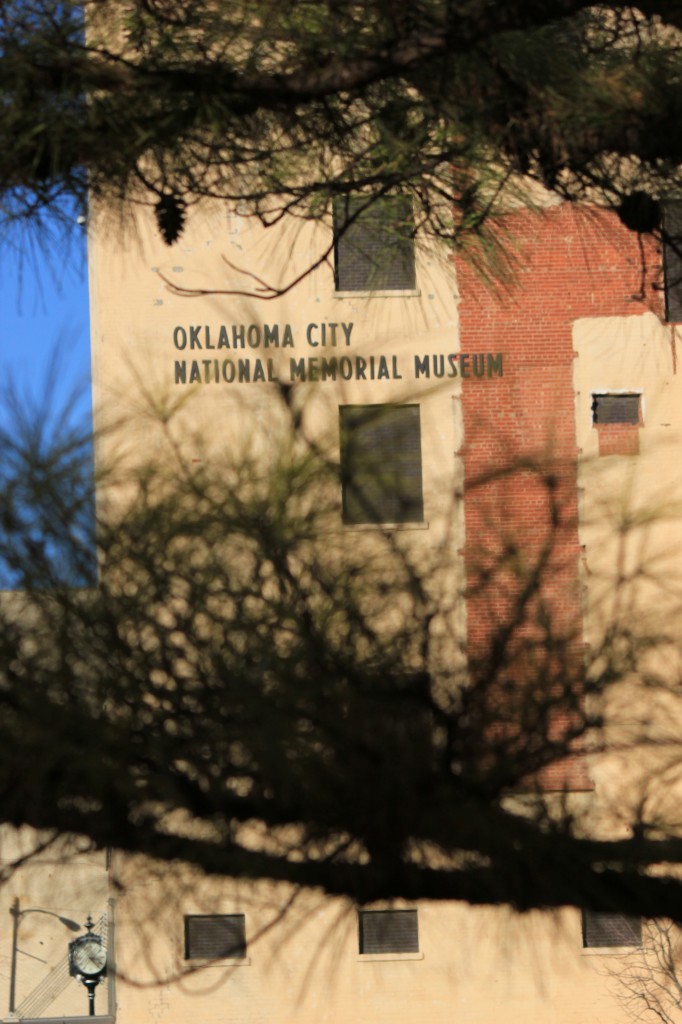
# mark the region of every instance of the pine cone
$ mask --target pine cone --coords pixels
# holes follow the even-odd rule
[[[155,213],[158,226],[165,243],[170,246],[176,241],[182,232],[184,226],[186,205],[183,199],[173,193],[162,195],[155,206]]]

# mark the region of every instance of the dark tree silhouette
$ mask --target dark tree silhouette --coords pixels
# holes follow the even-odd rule
[[[100,477],[99,583],[75,588],[71,568],[87,559],[87,537],[76,528],[83,501],[71,445],[58,436],[48,482],[41,476],[38,500],[53,509],[49,545],[26,544],[18,482],[30,467],[18,440],[3,439],[3,555],[20,550],[21,589],[0,601],[0,812],[3,822],[89,837],[95,844],[198,865],[208,873],[291,881],[366,901],[389,897],[464,899],[476,904],[506,902],[520,909],[570,904],[635,913],[682,915],[682,887],[677,876],[682,842],[639,807],[631,838],[590,838],[574,794],[547,791],[546,770],[559,762],[581,762],[588,738],[595,752],[607,742],[600,722],[605,703],[669,636],[643,634],[634,622],[612,628],[584,662],[574,629],[554,616],[546,577],[557,569],[553,553],[569,523],[557,496],[556,477],[540,462],[519,468],[552,510],[538,543],[521,560],[509,541],[468,573],[467,587],[506,586],[509,613],[483,649],[469,661],[453,603],[452,578],[464,579],[454,542],[452,561],[398,532],[356,534],[352,547],[338,527],[338,471],[312,448],[289,444],[266,464],[246,460],[215,472],[186,466],[172,444],[165,464],[122,468]],[[648,668],[639,685],[650,713],[639,734],[610,733],[632,756],[645,741],[659,697],[668,719],[677,699],[676,679]],[[50,546],[72,551],[70,559],[50,560]],[[66,452],[68,473],[54,472]]]

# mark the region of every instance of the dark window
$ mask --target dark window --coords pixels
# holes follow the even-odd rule
[[[665,308],[666,320],[670,322],[682,322],[682,200],[664,202],[663,210],[663,248],[665,291]]]
[[[424,518],[422,483],[420,414],[419,405],[385,405],[340,406],[341,470],[344,522],[349,524],[422,522]]]
[[[399,195],[372,200],[370,196],[338,198],[334,204],[334,226],[335,286],[338,291],[394,290],[411,290],[415,289],[414,225],[411,200],[409,196]]]
[[[246,957],[245,917],[241,913],[232,915],[191,915],[185,917],[185,958],[190,959],[217,959],[221,958],[238,959]]]
[[[361,911],[359,915],[359,950],[360,954],[402,953],[419,952],[418,927],[417,910]]]
[[[583,911],[583,947],[587,948],[596,947],[616,947],[637,946],[641,945],[641,918],[620,913],[587,911]]]
[[[604,393],[593,395],[592,407],[593,423],[597,425],[608,424],[622,424],[639,425],[641,421],[641,395],[636,393],[622,394]]]

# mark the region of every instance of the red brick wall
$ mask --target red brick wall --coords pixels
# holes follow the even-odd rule
[[[601,424],[596,427],[598,434],[598,448],[600,457],[615,454],[626,455],[635,455],[639,453],[639,426],[622,423],[612,423],[610,424]]]
[[[660,304],[653,286],[658,280],[661,260],[651,240],[643,244],[609,212],[564,205],[540,213],[523,212],[504,219],[514,266],[511,282],[490,286],[469,262],[457,257],[462,352],[503,352],[503,379],[462,380],[466,537],[465,556],[468,586],[468,646],[478,713],[492,719],[493,754],[504,771],[504,759],[518,757],[531,765],[543,765],[547,748],[541,736],[563,742],[580,723],[582,651],[578,556],[575,414],[574,410],[572,325],[576,318],[635,315]],[[582,760],[574,756],[556,760],[535,775],[546,787],[584,788],[588,783]]]

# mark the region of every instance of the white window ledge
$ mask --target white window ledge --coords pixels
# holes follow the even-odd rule
[[[356,524],[350,523],[342,523],[343,529],[347,531],[357,532],[358,531],[374,531],[389,530],[393,531],[416,530],[426,530],[431,527],[428,521],[416,523],[394,523],[390,522],[374,523],[360,523]]]
[[[586,956],[603,955],[618,956],[631,955],[632,953],[641,951],[641,945],[632,945],[608,947],[606,946],[582,947],[581,954]]]
[[[415,289],[403,290],[398,289],[394,290],[367,290],[333,291],[333,297],[342,299],[378,297],[383,298],[395,297],[409,298],[420,297],[421,293],[421,289]]]
[[[360,954],[356,954],[356,960],[360,962],[377,962],[400,961],[415,961],[424,959],[424,954],[421,952],[405,952],[406,953]]]
[[[190,969],[198,968],[202,969],[214,967],[251,966],[251,958],[247,956],[243,958],[200,959],[198,958],[193,958],[185,961]]]

